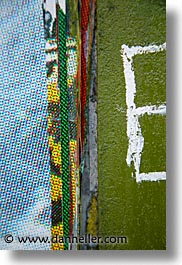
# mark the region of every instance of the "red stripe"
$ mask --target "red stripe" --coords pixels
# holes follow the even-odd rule
[[[87,93],[87,77],[86,58],[86,52],[85,48],[86,44],[86,34],[88,27],[89,18],[90,6],[90,1],[88,0],[82,0],[81,11],[81,90],[81,115],[81,133],[82,147],[84,142],[85,127],[86,123],[85,112],[86,103]]]

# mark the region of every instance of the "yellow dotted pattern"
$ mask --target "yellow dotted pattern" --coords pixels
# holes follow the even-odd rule
[[[49,136],[49,146],[52,152],[52,154],[51,158],[56,166],[61,166],[61,143],[59,142],[60,143],[55,143],[55,141],[54,141],[52,136]]]
[[[51,196],[53,201],[55,201],[59,200],[62,196],[62,179],[52,174],[51,175]]]
[[[60,142],[58,143],[54,143],[52,151],[52,160],[54,161],[55,165],[61,166],[61,154],[60,156],[61,152],[61,144]]]
[[[60,97],[60,93],[58,88],[57,87],[57,83],[49,83],[48,86],[48,102],[57,103],[59,103]]]
[[[53,240],[54,240],[54,236],[55,237],[57,237],[58,241],[54,243],[54,241],[52,243],[52,250],[64,250],[64,245],[63,243],[59,243],[59,238],[62,237],[63,237],[63,223],[62,223],[57,226],[53,226],[51,230],[51,232]]]
[[[77,145],[77,141],[75,140],[71,140],[70,143],[70,159],[71,171],[72,187],[72,197],[73,213],[73,219],[74,221],[76,206],[76,155]]]

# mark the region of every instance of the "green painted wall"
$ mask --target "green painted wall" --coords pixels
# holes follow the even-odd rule
[[[132,169],[127,166],[126,159],[128,144],[128,140],[126,132],[127,125],[126,118],[126,95],[125,82],[123,70],[123,63],[120,52],[122,43],[131,46],[137,45],[146,46],[153,44],[159,45],[165,42],[166,20],[165,0],[98,0],[97,5],[97,32],[98,54],[98,162],[99,186],[98,190],[99,228],[99,236],[119,236],[124,235],[128,237],[128,245],[100,245],[100,249],[166,249],[166,194],[166,181],[154,182],[143,182],[138,184],[131,174]],[[141,106],[154,104],[159,105],[165,102],[165,52],[161,52],[154,54],[137,55],[134,59],[135,74],[137,87],[136,106]],[[142,155],[141,172],[160,171],[165,171],[165,160],[166,156],[165,143],[165,116],[155,115],[150,116],[144,115],[140,120],[143,135],[145,139],[145,145]],[[121,108],[120,112],[117,108]]]

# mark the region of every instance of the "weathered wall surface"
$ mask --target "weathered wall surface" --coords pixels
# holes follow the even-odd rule
[[[97,5],[98,82],[98,198],[99,220],[99,236],[119,236],[124,235],[128,237],[128,245],[110,245],[100,246],[100,249],[165,249],[166,245],[166,228],[165,224],[166,218],[165,209],[166,199],[165,201],[166,184],[165,180],[153,181],[145,181],[137,182],[135,166],[132,162],[130,167],[126,161],[129,143],[129,139],[127,135],[128,117],[128,106],[126,102],[126,83],[124,70],[123,58],[121,55],[121,45],[127,45],[128,47],[139,46],[162,45],[165,41],[165,1],[161,0],[117,0],[113,1],[109,0],[98,0]],[[162,52],[144,53],[133,57],[132,71],[134,71],[136,88],[135,101],[136,107],[153,106],[157,108],[161,105],[165,106],[165,48]],[[165,144],[165,115],[154,113],[150,115],[147,113],[138,117],[144,144],[141,154],[140,169],[140,173],[159,172],[165,172],[165,159],[166,155]]]
[[[93,37],[91,41],[91,52],[89,60],[90,60],[90,65],[88,68],[88,97],[86,110],[87,116],[87,132],[85,148],[84,157],[84,161],[83,166],[84,168],[82,176],[81,187],[81,227],[80,231],[82,236],[89,234],[96,236],[98,235],[98,191],[98,168],[97,145],[97,60],[96,37],[96,9],[92,16],[93,26]],[[81,249],[96,249],[98,245],[88,244],[81,245]]]

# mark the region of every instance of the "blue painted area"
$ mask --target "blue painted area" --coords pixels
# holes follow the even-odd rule
[[[1,234],[13,233],[18,234],[21,232],[26,236],[40,232],[50,234],[51,216],[50,209],[50,176],[48,140],[47,129],[47,95],[46,74],[45,51],[44,29],[43,22],[43,14],[41,6],[41,1],[36,0],[30,1],[21,0],[9,1],[0,1],[0,104],[0,165],[1,187]],[[26,248],[40,248],[37,246],[33,245]],[[50,248],[48,243],[44,248]],[[37,216],[41,219],[40,222]]]

